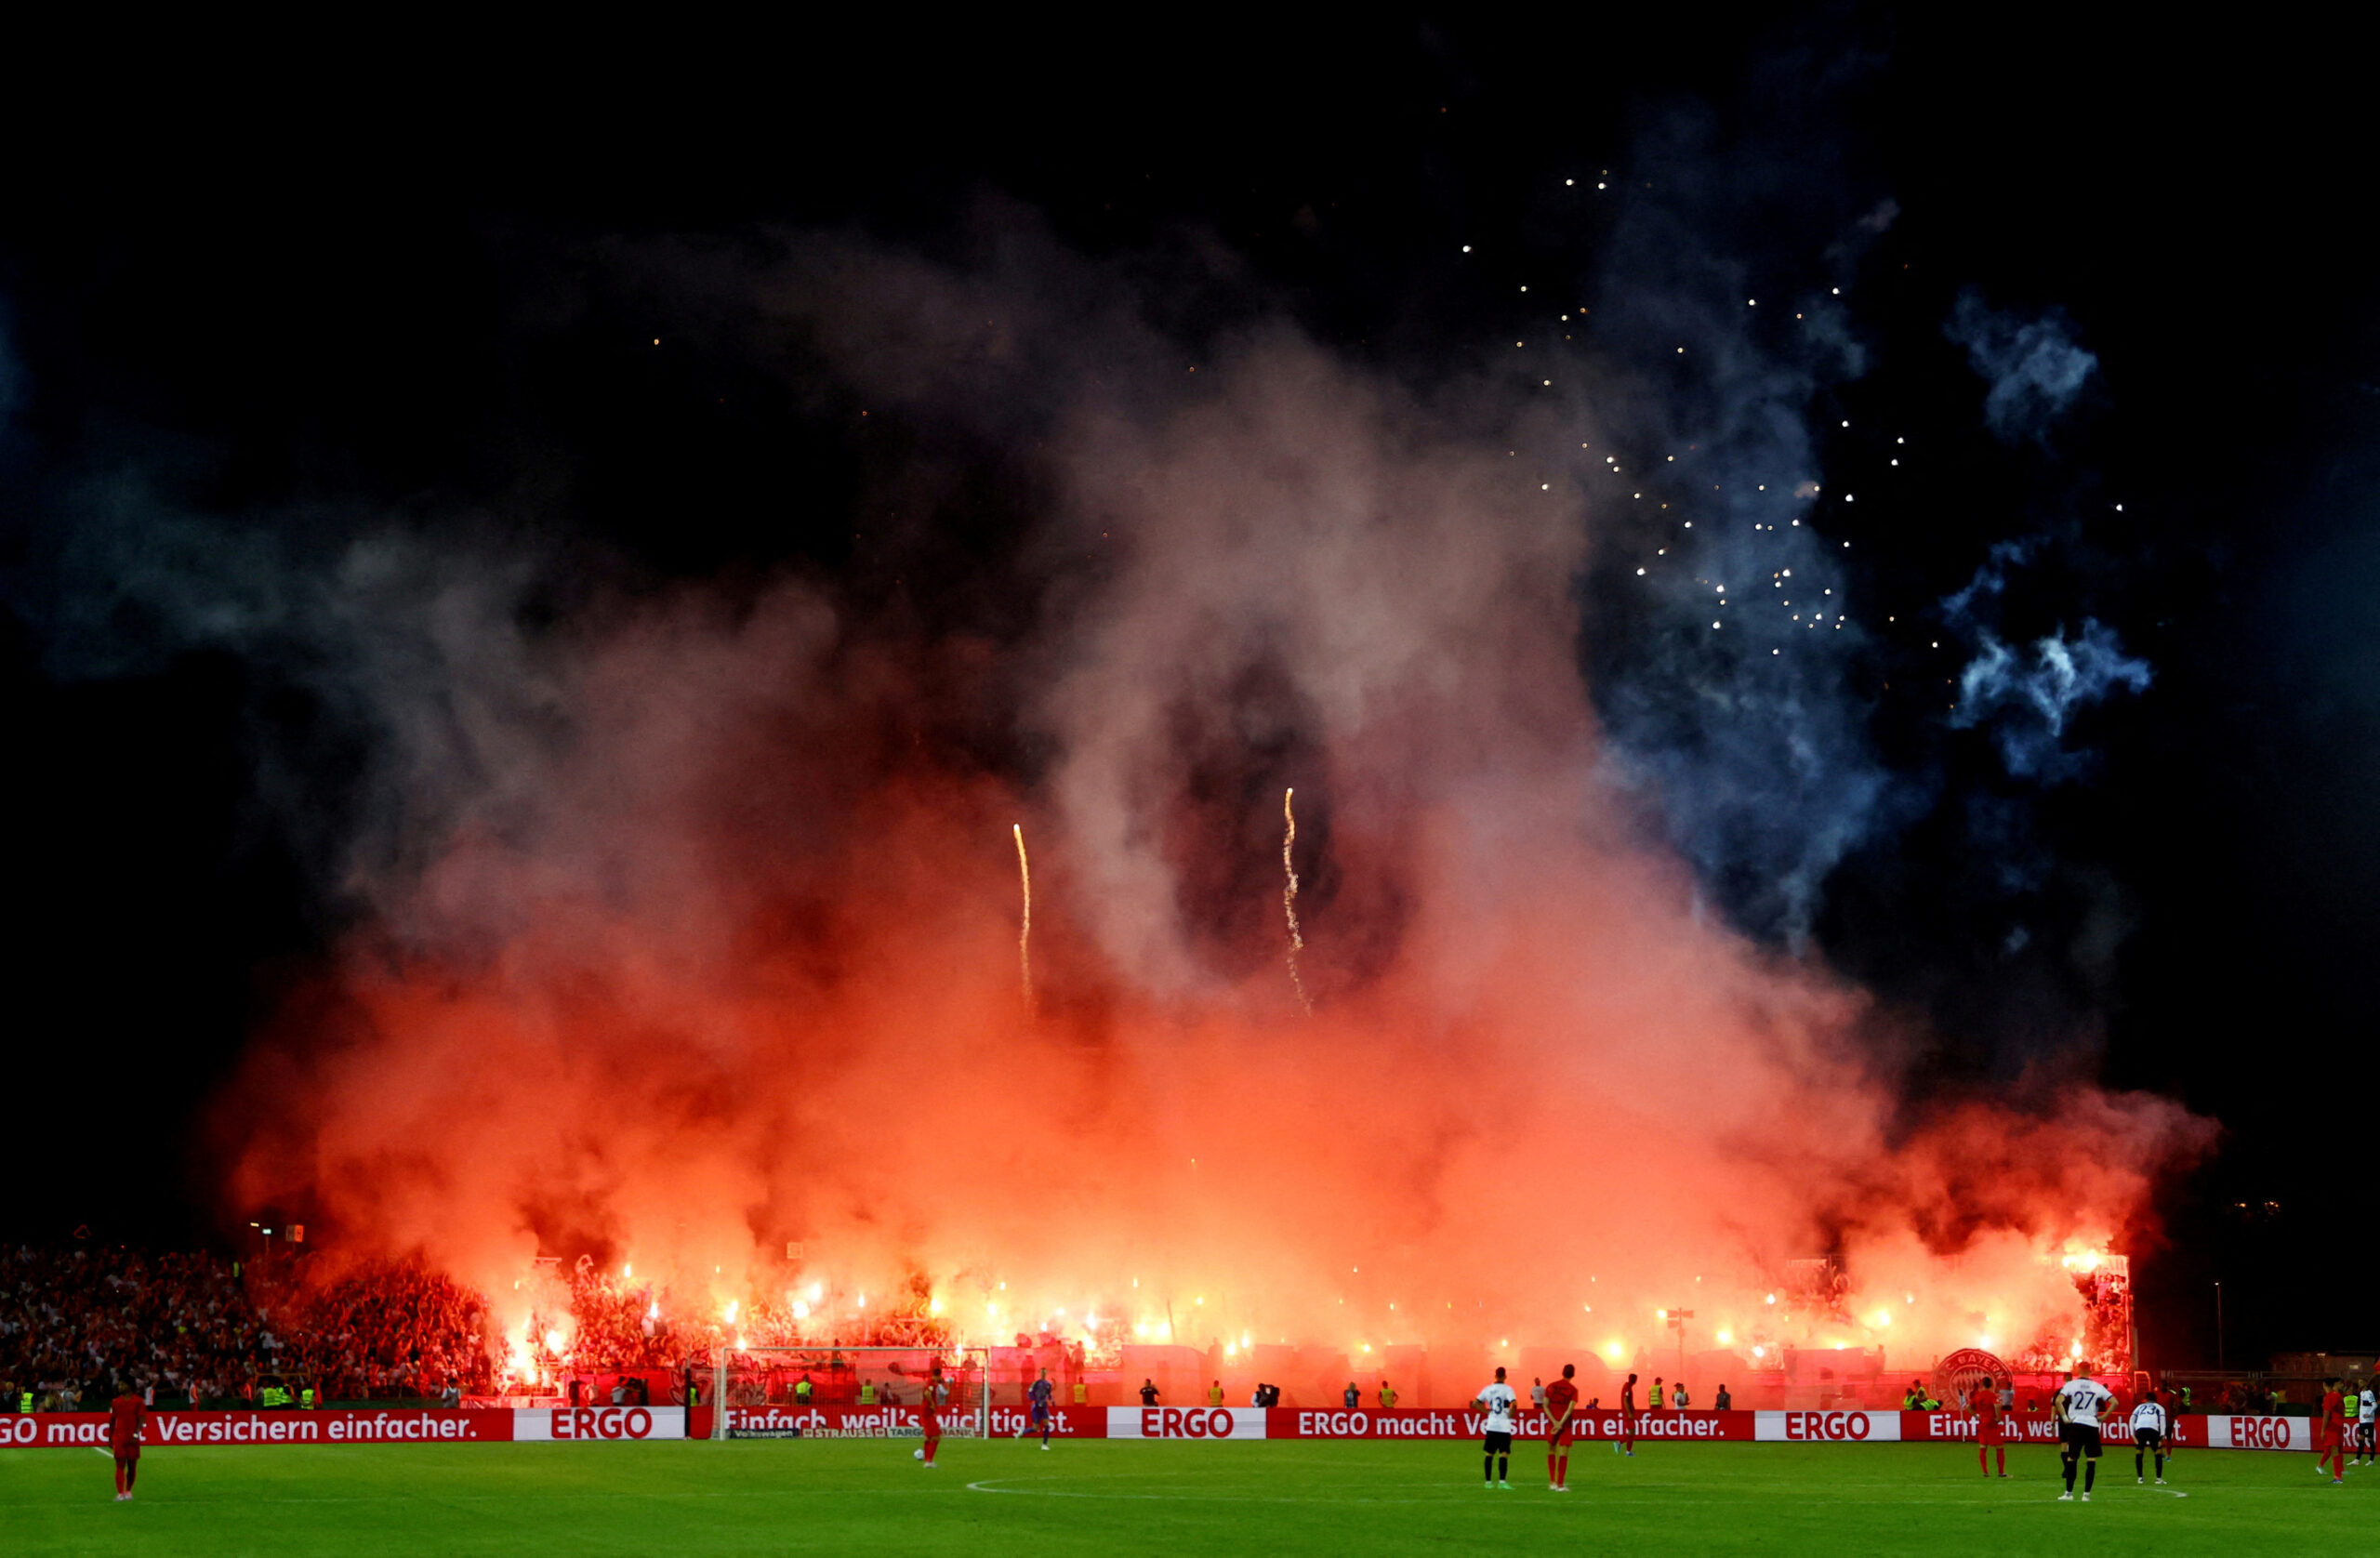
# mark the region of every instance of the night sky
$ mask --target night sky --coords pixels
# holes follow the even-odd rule
[[[1802,515],[1851,616],[1792,671],[1728,658],[1635,573],[1678,538],[1659,518],[1616,521],[1577,584],[1588,625],[1578,648],[1611,739],[1712,907],[1783,957],[1824,962],[1875,993],[1916,1115],[1967,1094],[2022,1100],[2077,1078],[2169,1094],[2225,1128],[2215,1155],[2164,1193],[2165,1242],[2137,1250],[2149,1357],[2214,1361],[2213,1282],[2225,1284],[2228,1353],[2380,1347],[2361,1299],[2380,1274],[2363,1222],[2376,1052],[2368,993],[2380,928],[2380,336],[2365,246],[2371,149],[2337,42],[2259,16],[2256,36],[2081,31],[2065,11],[1923,9],[1489,24],[1408,12],[1334,29],[1186,15],[1123,29],[958,24],[742,36],[394,42],[279,75],[257,63],[107,71],[36,125],[0,213],[0,660],[8,740],[8,1135],[52,1167],[8,1176],[0,1235],[184,1241],[223,1237],[205,1104],[358,915],[350,849],[377,800],[374,732],[319,689],[302,637],[232,631],[246,550],[302,574],[373,525],[537,559],[528,611],[563,624],[586,599],[701,579],[731,594],[786,573],[824,582],[857,615],[1014,643],[1036,614],[1031,409],[1009,430],[875,412],[799,333],[751,328],[738,281],[821,241],[978,267],[1015,245],[1130,286],[1182,355],[1274,318],[1421,395],[1527,390],[1531,336],[1592,354],[1634,398],[1603,412],[1619,442],[1578,458],[1653,470],[1698,428],[1734,429],[1710,474],[1752,481],[1802,442],[1822,489]],[[125,590],[92,535],[155,536],[187,590]],[[930,733],[972,765],[1029,780],[1040,756],[1009,733],[945,725]],[[2081,658],[2082,690],[2039,704],[2044,640]],[[1658,469],[1636,510],[1693,485]]]

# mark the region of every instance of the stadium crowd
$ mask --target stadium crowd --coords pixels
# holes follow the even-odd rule
[[[290,1258],[244,1261],[204,1253],[152,1254],[90,1245],[58,1251],[23,1247],[0,1252],[0,1409],[90,1407],[125,1384],[160,1405],[267,1405],[311,1392],[317,1400],[420,1397],[485,1385],[484,1301],[441,1275],[402,1265],[364,1266],[320,1284],[307,1280]]]

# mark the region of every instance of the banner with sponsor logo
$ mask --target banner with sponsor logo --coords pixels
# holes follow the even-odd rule
[[[1275,1408],[1270,1414],[1266,1437],[1284,1438],[1474,1440],[1485,1433],[1485,1414],[1471,1409],[1372,1408],[1338,1409]],[[1670,1411],[1626,1414],[1601,1408],[1580,1408],[1571,1418],[1571,1435],[1580,1440],[1725,1441],[1752,1438],[1751,1412]],[[1550,1415],[1525,1409],[1513,1415],[1515,1440],[1542,1440],[1551,1429]]]
[[[1938,1442],[1943,1441],[1972,1442],[1978,1436],[1978,1418],[1971,1412],[1900,1412],[1903,1441]],[[2001,1419],[2004,1442],[2011,1445],[2035,1444],[2055,1446],[2059,1442],[2058,1422],[2050,1416],[2006,1414]],[[2176,1447],[2206,1447],[2207,1424],[2217,1419],[2195,1416],[2173,1418],[2165,1442]],[[2104,1444],[2128,1446],[2135,1442],[2128,1414],[2119,1413],[2101,1425]]]
[[[289,1410],[265,1411],[152,1411],[142,1446],[411,1443],[506,1442],[515,1438],[515,1413],[509,1410]],[[107,1446],[111,1420],[108,1413],[45,1413],[0,1417],[0,1447]]]
[[[681,1439],[686,1437],[686,1413],[681,1407],[657,1406],[560,1407],[512,1411],[512,1439],[537,1442],[609,1442]]]
[[[1898,1411],[1830,1410],[1782,1411],[1763,1410],[1752,1414],[1755,1420],[1753,1438],[1763,1442],[1857,1443],[1898,1442],[1902,1437],[1902,1413]]]
[[[1143,1407],[1111,1406],[1105,1409],[1105,1436],[1113,1439],[1223,1440],[1266,1439],[1268,1410],[1252,1406]]]
[[[728,1408],[729,1437],[921,1438],[924,1416],[917,1406],[775,1406]],[[1057,1406],[1052,1412],[1052,1438],[1106,1437],[1106,1421],[1102,1409]],[[988,1413],[992,1435],[1039,1434],[1024,1407],[995,1406]],[[944,1437],[975,1438],[981,1420],[977,1407],[948,1406],[940,1413],[940,1428]],[[694,1407],[689,1437],[707,1438],[711,1434],[712,1408]]]
[[[2202,1425],[2206,1446],[2216,1448],[2312,1451],[2316,1446],[2316,1431],[2319,1425],[2314,1419],[2268,1416],[2217,1415],[2193,1419],[2179,1419]]]

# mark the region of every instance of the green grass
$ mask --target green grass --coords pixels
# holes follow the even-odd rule
[[[2361,1551],[2380,1507],[2380,1472],[2352,1472],[2344,1490],[2318,1481],[2307,1454],[2185,1452],[2165,1491],[2134,1485],[2129,1456],[2109,1458],[2092,1505],[2056,1503],[2056,1451],[2030,1446],[2011,1453],[2011,1481],[1980,1479],[1972,1450],[1948,1446],[1821,1446],[1755,1445],[1648,1446],[1624,1460],[1599,1444],[1579,1446],[1567,1498],[1545,1491],[1542,1453],[1516,1457],[1514,1492],[1483,1491],[1476,1448],[1459,1445],[1307,1443],[1194,1445],[1081,1442],[1042,1452],[1032,1443],[947,1441],[932,1474],[909,1458],[914,1441],[153,1449],[144,1454],[139,1499],[114,1504],[109,1461],[92,1449],[0,1451],[0,1553],[139,1555],[438,1555],[847,1553],[1110,1554],[1474,1552],[1560,1542],[1560,1551],[1796,1553],[2186,1553]]]

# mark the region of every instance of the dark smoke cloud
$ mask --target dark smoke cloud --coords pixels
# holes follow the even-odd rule
[[[1606,552],[1607,600],[1631,624],[1625,640],[1603,645],[1595,693],[1622,768],[1650,786],[1675,842],[1728,916],[1756,934],[1800,944],[1821,903],[1828,872],[1908,805],[1871,749],[1848,670],[1870,647],[1843,564],[1843,543],[1824,540],[1815,522],[1827,500],[1811,420],[1818,399],[1866,372],[1870,359],[1840,292],[1898,213],[1888,200],[1861,212],[1836,195],[1788,207],[1826,176],[1807,149],[1718,142],[1712,128],[1690,113],[1668,121],[1646,141],[1595,288],[1599,337],[1628,367],[1603,366],[1604,391],[1620,409],[1617,477],[1596,470],[1587,480],[1619,509]]]
[[[1990,384],[1984,405],[1985,420],[1994,433],[2004,440],[2045,440],[2049,429],[2074,403],[2097,367],[2096,356],[2074,343],[2067,316],[2054,309],[2031,320],[1990,308],[1971,289],[1959,297],[1945,328],[1946,337],[1967,350],[1970,366]]]
[[[2087,619],[2070,640],[2062,630],[2034,641],[2030,654],[2008,647],[1986,631],[1977,656],[1961,672],[1959,705],[1952,722],[1965,728],[1991,721],[1994,738],[2011,774],[2055,780],[2078,772],[2082,759],[2060,746],[2066,727],[2074,713],[2122,690],[2139,693],[2150,684],[2151,673],[2146,662],[2123,654],[2115,632],[2095,619]]]
[[[2011,648],[1997,628],[2013,577],[2053,548],[2053,536],[2038,535],[1995,544],[1968,584],[1944,600],[1940,613],[1947,627],[1974,638],[1977,652],[1961,671],[1951,725],[1963,729],[1989,727],[2009,774],[2048,784],[2077,777],[2091,767],[2092,754],[2068,746],[2068,726],[2078,713],[2120,693],[2144,693],[2154,679],[2149,664],[2124,652],[2116,630],[2089,615],[2071,638],[2063,625],[2028,645]]]

